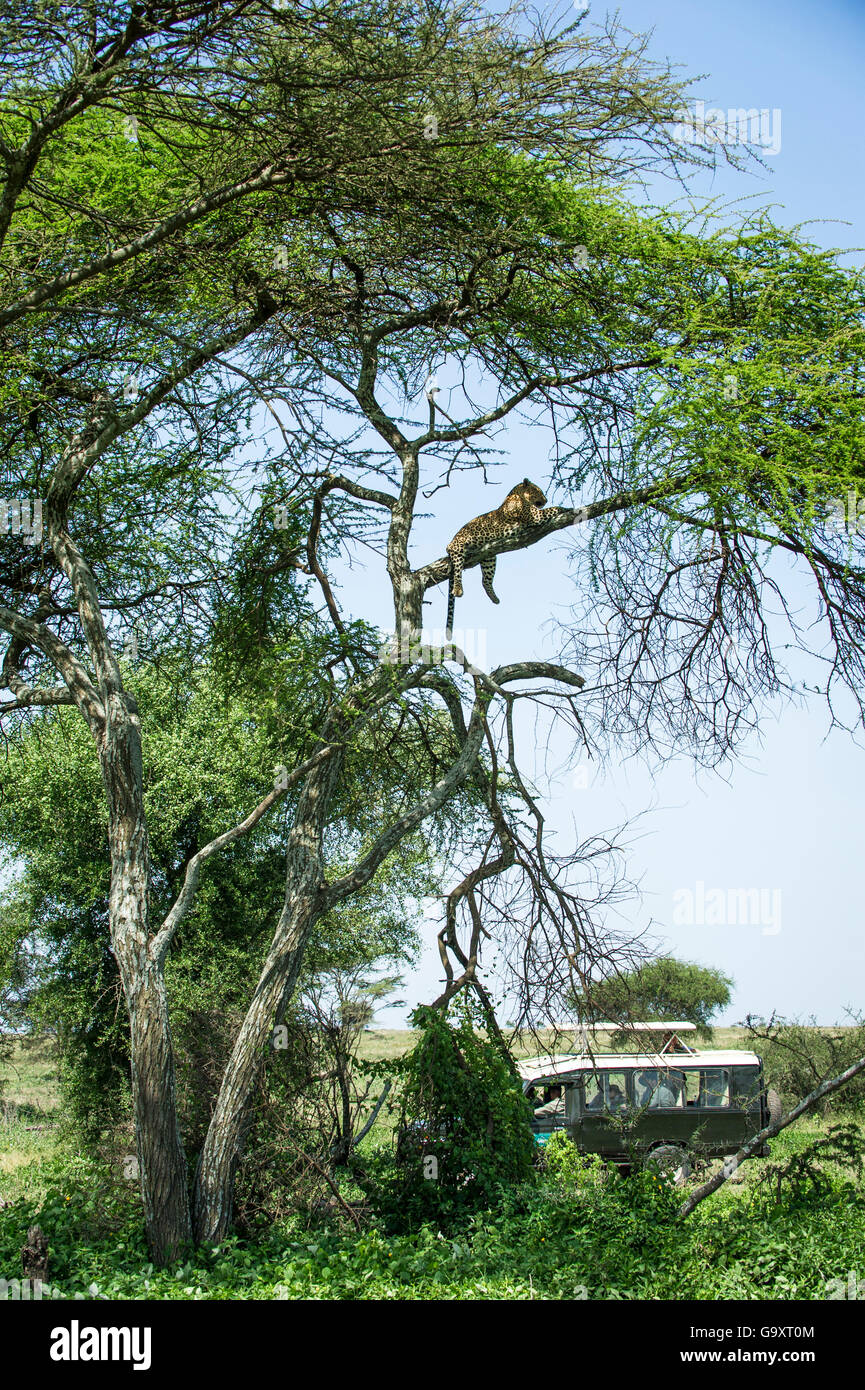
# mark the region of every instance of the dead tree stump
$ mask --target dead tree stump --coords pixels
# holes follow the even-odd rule
[[[27,1240],[21,1251],[23,1271],[24,1279],[46,1281],[50,1254],[47,1240],[40,1226],[36,1225],[29,1228],[27,1234]]]

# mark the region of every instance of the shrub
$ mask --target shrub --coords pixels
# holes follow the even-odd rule
[[[543,1150],[541,1162],[544,1177],[547,1182],[562,1188],[591,1188],[599,1186],[607,1177],[608,1169],[600,1155],[581,1153],[570,1137],[562,1130],[551,1135]]]
[[[854,1015],[851,1026],[840,1028],[817,1027],[813,1019],[809,1024],[774,1018],[764,1025],[750,1018],[746,1020],[756,1049],[763,1058],[766,1083],[780,1094],[785,1109],[789,1109],[806,1096],[824,1079],[839,1074],[865,1053],[865,1021]],[[813,1107],[821,1115],[837,1114],[847,1111],[862,1111],[865,1106],[865,1073],[860,1073],[842,1089]]]
[[[421,1035],[413,1050],[393,1065],[399,1084],[396,1198],[400,1209],[409,1220],[444,1220],[492,1201],[502,1186],[530,1180],[534,1153],[529,1110],[516,1069],[500,1048],[476,1031],[470,1003],[465,1001],[459,1021],[453,1026],[438,1010],[418,1007],[410,1020]]]

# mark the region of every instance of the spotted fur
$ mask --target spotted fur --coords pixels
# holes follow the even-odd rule
[[[511,490],[499,508],[481,515],[464,524],[447,547],[450,564],[449,588],[446,633],[449,640],[452,634],[455,600],[463,594],[462,574],[467,552],[493,541],[514,537],[529,526],[539,523],[544,519],[545,494],[528,479],[524,480]],[[492,588],[497,558],[493,556],[481,560],[483,588],[493,603],[500,601]]]

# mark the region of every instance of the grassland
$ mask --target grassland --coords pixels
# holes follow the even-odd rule
[[[50,1038],[16,1040],[10,1059],[0,1063],[0,1199],[10,1199],[25,1192],[35,1193],[41,1188],[40,1161],[52,1157],[62,1130],[58,1086],[56,1050]],[[410,1049],[415,1035],[411,1030],[369,1029],[362,1035],[359,1050],[361,1056],[370,1060],[393,1059]],[[550,1034],[541,1033],[536,1037],[526,1036],[515,1040],[514,1053],[519,1057],[530,1056],[553,1046],[560,1051],[570,1050],[577,1044],[566,1036],[554,1040]],[[715,1047],[734,1048],[748,1046],[744,1029],[717,1029],[711,1045]],[[383,1140],[388,1122],[382,1117],[376,1127],[376,1138]],[[604,1035],[598,1035],[597,1046],[605,1049],[608,1040]]]
[[[388,1030],[370,1029],[363,1034],[359,1050],[362,1057],[375,1060],[400,1056],[411,1047],[415,1034],[410,1030]],[[525,1034],[517,1037],[513,1044],[514,1055],[519,1058],[532,1056],[554,1048],[557,1052],[578,1051],[580,1046],[578,1037],[572,1033],[564,1032],[556,1036],[549,1030],[541,1030],[535,1035]],[[711,1041],[695,1043],[691,1045],[722,1050],[731,1049],[749,1049],[752,1045],[744,1028],[727,1027],[714,1029]],[[612,1035],[599,1030],[595,1037],[595,1045],[599,1051],[610,1050]],[[637,1046],[627,1046],[627,1051],[635,1051]]]

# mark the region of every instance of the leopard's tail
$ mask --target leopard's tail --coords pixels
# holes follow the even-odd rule
[[[454,573],[453,562],[449,572],[447,618],[446,621],[445,638],[448,643],[452,640],[452,635],[455,605],[454,578]]]

